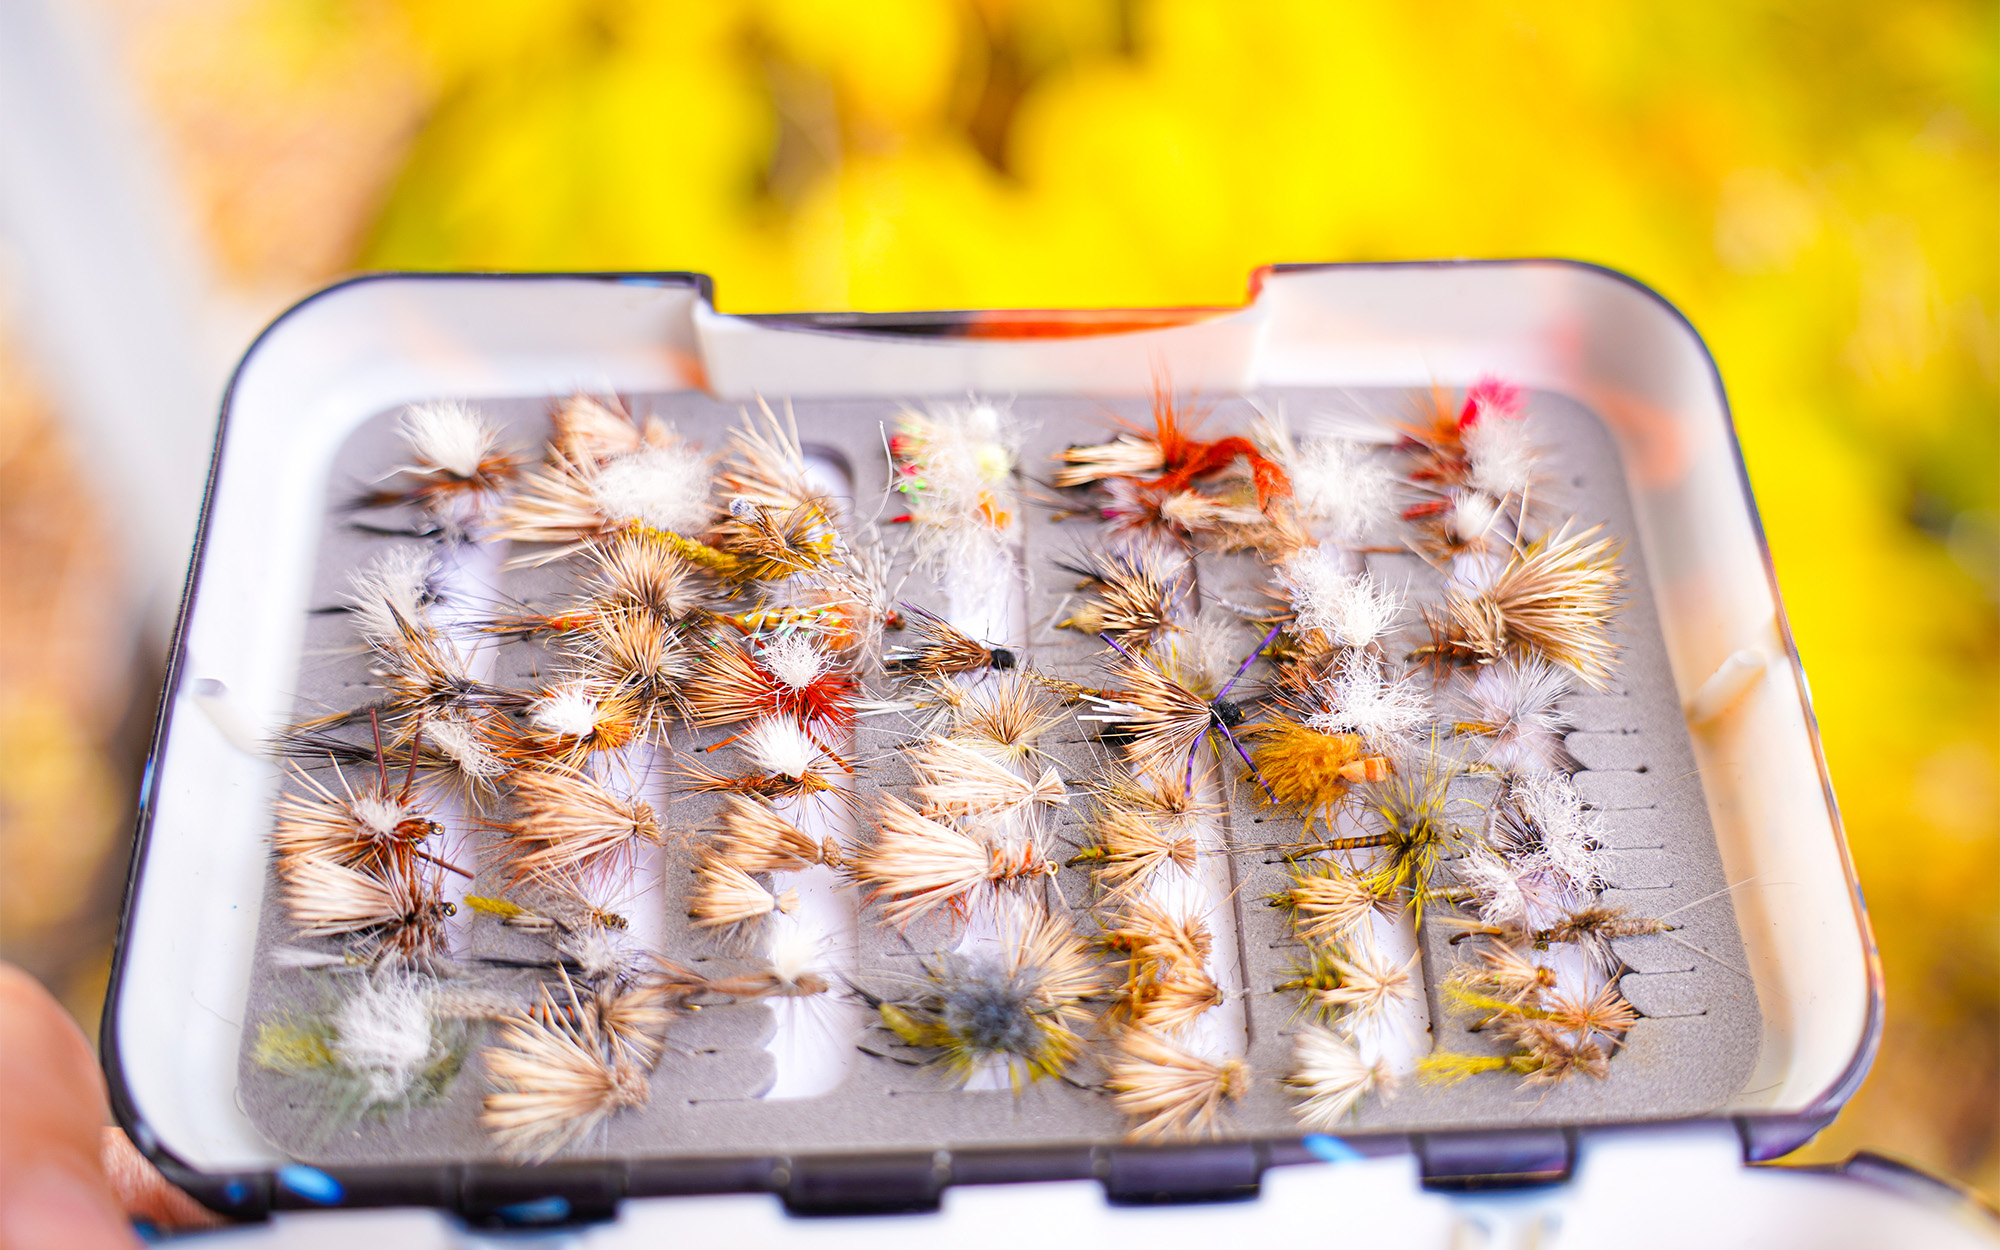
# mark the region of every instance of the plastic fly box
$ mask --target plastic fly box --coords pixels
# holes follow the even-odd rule
[[[795,1213],[923,1211],[950,1185],[1098,1179],[1114,1204],[1254,1196],[1271,1167],[1407,1155],[1427,1188],[1460,1190],[1564,1180],[1584,1143],[1621,1129],[1725,1127],[1750,1162],[1782,1155],[1825,1125],[1862,1079],[1879,1030],[1880,976],[1715,366],[1680,314],[1626,278],[1568,262],[1272,268],[1241,310],[723,316],[697,275],[381,276],[332,287],[288,312],[252,346],[229,389],[148,780],[102,1046],[119,1119],[173,1180],[236,1216],[315,1206],[432,1206],[502,1225],[608,1218],[627,1197],[773,1192]],[[562,858],[508,778],[449,777],[468,702],[395,700],[382,634],[444,638],[502,764],[586,779],[655,820],[606,863]],[[590,749],[615,695],[597,675],[612,643],[571,637],[616,535],[659,537],[691,578],[660,705]],[[1616,666],[1467,641],[1468,603],[1534,553],[1610,539],[1624,584],[1608,628]],[[1478,722],[1476,680],[1533,663],[1554,684],[1537,744],[1589,864],[1553,868],[1519,770]],[[408,507],[386,496],[412,482],[411,411],[467,404],[516,460],[492,498]],[[996,765],[1020,794],[964,802],[938,738],[1003,689],[1046,721]],[[919,838],[985,838],[992,871],[933,907],[887,855],[884,811],[899,804]],[[1527,497],[1467,504],[1445,446],[1477,420],[1515,423]],[[1137,887],[1104,876],[1106,818],[1139,785],[1183,840]],[[1365,652],[1302,626],[1303,559],[1349,591],[1364,575],[1389,617]],[[272,838],[370,796],[421,822],[378,831],[382,847],[313,851],[305,884]],[[1272,801],[1278,719],[1350,751],[1336,803]],[[1171,977],[1118,938],[1137,902],[1201,929],[1192,1006],[1161,1006]],[[719,882],[719,838],[753,808],[830,850]],[[366,878],[428,915],[421,933],[326,923],[317,890]],[[1342,490],[1387,482],[1373,520],[1323,543],[1313,527],[1355,501],[1312,499],[1311,456],[1346,456]],[[770,695],[820,761],[786,770],[755,759],[751,703]],[[1119,634],[1104,553],[1159,580],[1163,620]],[[1150,682],[1196,693],[1167,768],[1146,767]],[[636,502],[605,483],[619,459],[681,456],[704,473]],[[520,1063],[553,1047],[589,1122],[569,1127]],[[812,487],[810,517],[746,484],[746,445]],[[1371,898],[1316,930],[1299,889],[1313,873]],[[422,566],[423,595],[370,615],[368,569]],[[395,994],[433,994],[433,1033],[398,1055]],[[1353,720],[1322,687],[1366,670],[1386,721]],[[951,486],[931,438],[990,451],[975,487]],[[551,414],[593,396],[593,432],[551,449]],[[996,649],[956,673],[920,657],[941,636]],[[1360,1068],[1315,1088],[1301,1038]],[[1382,830],[1421,808],[1444,832],[1423,845]],[[1526,954],[1528,982],[1496,980],[1478,950]],[[834,709],[783,702],[835,667]],[[1594,907],[1598,972],[1563,927]],[[1073,975],[1068,996],[1035,979],[1053,961]],[[1023,1012],[980,1033],[982,1010]],[[1183,446],[1154,424],[1165,401]]]

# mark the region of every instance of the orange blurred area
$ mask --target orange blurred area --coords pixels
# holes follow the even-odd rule
[[[1874,1148],[1993,1191],[2000,1188],[2000,420],[2000,7],[1940,0],[1646,4],[1230,4],[1175,0],[480,0],[74,0],[159,145],[217,300],[260,315],[358,268],[683,269],[712,274],[725,311],[1199,306],[1241,303],[1251,271],[1269,262],[1546,254],[1594,260],[1636,275],[1687,311],[1721,362],[1888,970],[1889,1026],[1875,1074],[1810,1158]],[[79,1014],[94,1013],[136,766],[130,722],[149,717],[156,660],[132,661],[123,629],[90,630],[122,607],[117,540],[94,503],[91,458],[63,436],[61,384],[33,377],[18,352],[0,364],[8,596],[1,616],[0,767],[7,953],[58,984]]]

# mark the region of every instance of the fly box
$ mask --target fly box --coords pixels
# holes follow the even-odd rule
[[[723,316],[694,275],[371,276],[322,292],[285,315],[251,347],[229,390],[147,783],[102,1048],[120,1121],[173,1179],[225,1213],[319,1206],[432,1206],[497,1225],[592,1221],[644,1196],[776,1193],[794,1213],[923,1211],[949,1186],[1096,1179],[1115,1205],[1246,1196],[1313,1161],[1401,1159],[1437,1191],[1562,1181],[1585,1144],[1641,1130],[1728,1133],[1748,1162],[1781,1155],[1823,1127],[1860,1082],[1879,1031],[1880,976],[1716,369],[1686,321],[1639,285],[1587,265],[1523,262],[1272,268],[1241,310]]]

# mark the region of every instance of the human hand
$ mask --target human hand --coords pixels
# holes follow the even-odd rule
[[[0,963],[0,1250],[124,1250],[139,1244],[131,1223],[135,1218],[162,1228],[204,1227],[221,1221],[167,1181],[116,1128],[108,1128],[104,1083],[94,1055],[81,1030],[39,983],[16,967]]]

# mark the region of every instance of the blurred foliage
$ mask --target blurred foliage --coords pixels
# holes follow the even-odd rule
[[[1994,607],[2000,479],[2000,32],[1993,4],[1924,0],[1539,6],[1483,0],[1396,5],[1109,0],[479,0],[214,0],[189,5],[176,65],[205,79],[182,141],[209,178],[208,208],[218,236],[277,239],[248,255],[217,245],[248,280],[335,237],[365,239],[350,261],[364,267],[693,269],[713,275],[725,310],[1236,304],[1252,268],[1273,261],[1562,254],[1601,262],[1641,277],[1689,313],[1719,358],[1822,719],[1828,753],[1882,944],[1890,989],[1889,1036],[1869,1086],[1815,1151],[1888,1150],[1993,1188],[2000,1086],[2000,671]],[[286,179],[304,134],[330,150],[401,153],[401,172],[369,155],[350,181]],[[340,226],[323,213],[367,193]],[[256,125],[277,100],[290,120]]]

